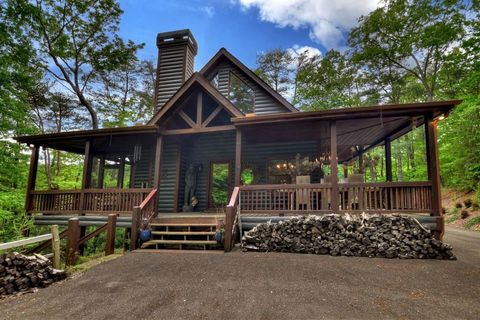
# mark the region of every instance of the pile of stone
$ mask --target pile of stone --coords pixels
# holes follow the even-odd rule
[[[45,287],[53,283],[53,282],[65,279],[66,275],[65,271],[52,268],[50,260],[40,254],[35,254],[31,256],[27,256],[16,252],[5,254],[0,254],[0,296],[29,291],[33,288],[41,287]]]
[[[435,239],[430,231],[424,228],[416,219],[397,215],[387,216],[373,216],[326,215],[322,216],[299,216],[275,223],[261,223],[246,233],[242,239],[242,248],[246,251],[269,251],[335,255],[365,257],[398,258],[405,259],[456,259],[451,246]]]

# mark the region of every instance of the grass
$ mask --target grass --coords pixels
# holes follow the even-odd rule
[[[117,258],[122,256],[121,250],[116,250],[115,254],[110,255],[105,257],[102,252],[96,255],[91,255],[87,257],[79,257],[78,261],[76,265],[67,267],[66,270],[69,275],[72,275],[85,272],[92,267],[101,263],[109,261]]]
[[[477,225],[480,225],[480,216],[475,216],[477,217],[474,217],[465,223],[465,228],[470,229]]]
[[[461,215],[460,214],[456,212],[454,214],[453,212],[451,213],[447,216],[446,221],[447,223],[451,223],[460,219],[461,217]]]

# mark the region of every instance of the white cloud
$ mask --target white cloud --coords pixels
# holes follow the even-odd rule
[[[295,29],[306,28],[309,30],[309,35],[312,40],[321,44],[328,48],[342,48],[344,40],[344,33],[349,31],[356,24],[359,17],[368,13],[376,8],[379,4],[379,0],[237,0],[243,10],[256,7],[259,11],[261,20],[273,23],[280,27],[291,27]]]
[[[212,18],[215,14],[215,8],[212,6],[204,6],[199,9],[207,15],[207,17]]]
[[[322,54],[320,50],[320,49],[314,47],[308,46],[301,46],[297,44],[296,44],[289,48],[287,49],[293,57],[297,58],[300,54],[305,54],[307,58],[311,58],[315,56],[321,56]]]

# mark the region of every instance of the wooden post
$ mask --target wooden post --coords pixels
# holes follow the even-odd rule
[[[359,173],[364,173],[363,166],[363,151],[364,147],[363,146],[359,146],[358,154],[359,168]]]
[[[39,146],[35,145],[34,145],[32,149],[32,151],[30,160],[29,175],[28,177],[27,188],[25,206],[25,212],[27,212],[32,209],[31,194],[32,191],[34,191],[36,182],[36,178],[38,166],[39,152]]]
[[[107,226],[107,232],[105,250],[105,256],[110,255],[114,253],[115,245],[116,224],[117,216],[116,214],[110,214],[108,215]]]
[[[241,130],[237,128],[236,133],[236,139],[235,160],[235,173],[234,182],[235,186],[240,186],[241,182],[241,159],[242,139],[242,134]]]
[[[122,157],[120,161],[118,174],[117,179],[117,188],[123,188],[124,175],[125,169],[125,157]]]
[[[333,213],[338,213],[338,208],[339,210],[338,203],[339,194],[338,181],[338,170],[337,147],[337,138],[336,125],[336,121],[330,121],[330,141],[331,157],[330,161],[331,169],[331,184],[332,188],[331,199],[331,209]]]
[[[138,241],[138,234],[140,227],[141,209],[138,205],[133,208],[132,216],[131,233],[131,239],[130,250],[132,251],[136,249],[137,249]]]
[[[159,135],[157,137],[156,145],[156,149],[154,167],[154,177],[153,188],[160,190],[161,172],[161,162],[163,143],[163,136]],[[155,201],[155,212],[158,213],[158,201]],[[157,198],[158,200],[158,195]]]
[[[345,161],[343,164],[343,175],[345,179],[348,178],[348,165]]]
[[[432,114],[427,114],[424,118],[425,126],[426,148],[428,171],[428,177],[432,184],[432,207],[433,215],[438,217],[437,220],[438,229],[435,233],[436,238],[442,240],[445,228],[442,210],[441,199],[441,191],[440,170],[438,154],[437,135],[437,124]]]
[[[92,159],[91,150],[91,144],[90,140],[87,140],[85,144],[84,164],[83,168],[82,187],[80,197],[79,210],[82,211],[84,210],[84,204],[85,192],[84,194],[85,189],[89,187],[90,186],[91,176]]]
[[[97,188],[101,188],[102,189],[103,187],[105,167],[105,156],[101,156],[103,157],[100,159],[98,175]]]
[[[75,265],[78,254],[79,247],[80,231],[80,226],[78,218],[70,218],[68,224],[68,229],[67,244],[65,258],[66,256],[66,266]]]
[[[391,138],[389,137],[388,136],[385,140],[385,155],[386,175],[386,181],[388,182],[392,182],[392,168],[391,149]]]
[[[226,207],[225,219],[225,223],[224,242],[224,251],[227,252],[231,251],[232,247],[231,245],[232,243],[232,230],[234,221],[235,213],[235,208],[230,206]]]
[[[60,269],[60,239],[59,234],[58,225],[51,225],[52,241],[53,263],[53,267],[56,269]]]

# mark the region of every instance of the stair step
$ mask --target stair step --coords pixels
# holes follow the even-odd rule
[[[215,235],[215,232],[203,231],[205,232],[195,231],[152,231],[152,234],[155,235]]]
[[[216,224],[208,223],[192,223],[186,222],[184,223],[151,223],[150,226],[153,227],[177,227],[216,227]]]
[[[213,240],[150,240],[146,242],[142,245],[143,248],[143,245],[160,244],[190,244],[209,245],[214,245],[218,244],[218,242]]]

